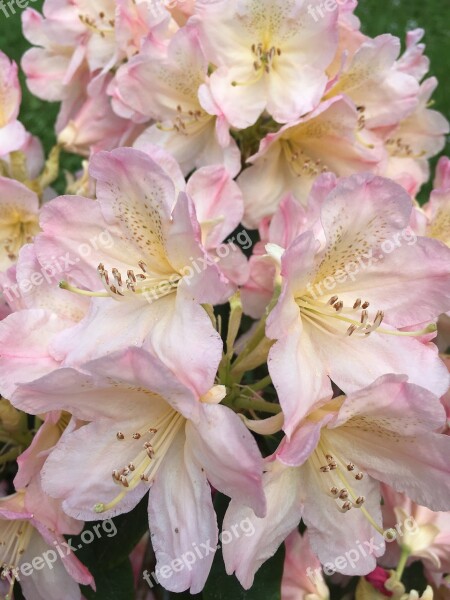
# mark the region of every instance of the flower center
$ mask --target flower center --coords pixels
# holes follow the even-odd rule
[[[300,309],[302,317],[318,328],[327,333],[338,334],[344,334],[351,336],[355,334],[367,336],[379,328],[384,317],[383,311],[377,311],[373,320],[369,319],[369,314],[368,310],[370,303],[357,298],[352,307],[346,307],[337,295],[332,296],[326,304],[307,295],[295,299]]]
[[[416,154],[409,144],[403,140],[402,136],[398,136],[390,138],[386,141],[386,147],[390,155],[394,157],[403,158],[408,158],[419,159],[424,158],[427,154],[425,150],[424,150]]]
[[[357,468],[353,462],[346,462],[340,459],[335,452],[327,448],[328,445],[323,436],[311,458],[313,468],[320,474],[320,478],[324,484],[326,493],[335,500],[337,508],[340,512],[345,513],[354,508],[362,508],[365,502],[365,497],[357,493],[352,487],[364,478],[364,474]],[[352,478],[355,483],[351,482]]]
[[[87,290],[83,290],[71,285],[65,281],[59,282],[59,287],[81,295],[93,297],[112,297],[118,300],[122,298],[141,295],[150,303],[176,292],[178,285],[182,278],[181,274],[175,272],[171,275],[156,275],[149,272],[146,264],[142,259],[139,263],[140,272],[136,272],[128,269],[126,279],[117,268],[111,268],[111,275],[101,262],[98,266],[97,271],[106,291],[104,292],[94,292]]]
[[[16,261],[20,250],[25,244],[32,242],[34,236],[39,230],[38,220],[37,217],[16,215],[10,223],[6,225],[7,233],[7,237],[2,240],[3,248],[4,252],[10,261]]]
[[[162,131],[169,132],[176,132],[185,136],[188,136],[198,132],[212,117],[201,109],[192,110],[192,109],[187,110],[183,109],[181,105],[177,105],[177,113],[171,124],[167,125],[161,122],[157,122],[157,128]]]
[[[18,576],[18,568],[21,558],[28,546],[33,531],[33,527],[28,521],[22,520],[12,520],[8,521],[5,528],[1,527],[0,540],[0,557],[1,571],[0,576],[1,580],[7,579],[10,583],[10,587],[9,592],[6,598],[10,598],[15,580]]]
[[[385,315],[382,310],[378,310],[370,317],[369,311],[370,303],[357,298],[352,306],[345,306],[337,295],[332,296],[326,303],[316,299],[306,294],[295,299],[300,310],[302,318],[326,334],[366,337],[376,331],[381,334],[414,337],[428,334],[436,331],[436,325],[432,324],[419,331],[401,331],[380,328]]]
[[[329,169],[320,158],[314,158],[309,155],[299,143],[291,140],[282,140],[282,145],[286,159],[291,170],[297,177],[316,177],[322,173],[328,172]]]
[[[118,495],[110,503],[97,503],[94,508],[95,512],[101,513],[111,509],[119,503],[129,491],[133,490],[142,482],[152,483],[165,455],[177,434],[186,421],[184,417],[173,409],[170,409],[150,427],[146,427],[136,432],[125,433],[120,431],[116,433],[117,443],[122,442],[128,438],[136,442],[137,453],[133,461],[124,466],[120,466],[112,471],[113,481],[122,488]]]
[[[251,51],[255,59],[253,65],[254,70],[257,72],[261,70],[269,74],[273,64],[274,58],[281,55],[281,50],[279,47],[271,46],[270,50],[261,43],[258,44],[253,44],[251,47]]]
[[[245,82],[232,81],[232,86],[244,86],[253,84],[259,81],[264,74],[269,74],[274,67],[274,62],[275,58],[280,57],[282,53],[281,48],[261,43],[251,45],[251,52],[253,56],[253,68],[256,76]]]
[[[99,12],[97,16],[93,17],[88,15],[79,14],[78,17],[82,24],[88,29],[94,33],[101,35],[99,36],[105,39],[106,35],[114,34],[115,28],[115,18],[110,18],[103,12]]]

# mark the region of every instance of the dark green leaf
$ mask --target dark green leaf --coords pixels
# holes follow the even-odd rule
[[[134,578],[130,561],[128,558],[121,563],[117,564],[114,568],[107,570],[100,563],[93,572],[96,584],[96,590],[95,592],[89,587],[82,586],[82,592],[87,600],[132,600],[135,594],[134,589]]]

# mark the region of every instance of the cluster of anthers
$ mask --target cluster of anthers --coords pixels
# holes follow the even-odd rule
[[[98,513],[102,513],[116,506],[125,496],[128,492],[133,490],[142,482],[151,484],[168,449],[185,421],[182,415],[173,410],[169,410],[157,422],[155,426],[131,433],[131,439],[139,443],[140,448],[133,462],[112,471],[111,475],[114,482],[123,488],[116,498],[107,504],[99,503],[95,505],[94,510]],[[120,431],[116,433],[116,437],[119,442],[126,440],[126,435]]]
[[[270,73],[270,70],[275,56],[281,56],[281,49],[273,46],[268,50],[265,50],[263,44],[259,43],[260,44],[253,44],[251,47],[252,54],[255,56],[255,60],[253,64],[254,70],[258,71],[263,68],[266,73]]]
[[[390,155],[396,157],[407,158],[420,159],[426,157],[426,151],[424,150],[418,153],[415,153],[411,146],[400,137],[389,138],[386,142],[386,146]]]
[[[111,292],[115,296],[119,296],[124,297],[127,291],[133,294],[143,294],[149,300],[156,300],[175,292],[181,279],[181,275],[175,273],[169,278],[154,277],[149,274],[146,263],[142,260],[138,263],[142,273],[136,273],[132,270],[127,270],[127,277],[125,281],[123,277],[117,268],[112,268],[111,272],[114,283],[112,283],[108,272],[102,263],[98,266],[97,270],[102,281],[107,291]]]
[[[293,173],[299,178],[303,176],[314,177],[329,171],[328,167],[320,158],[314,159],[310,156],[297,144],[291,140],[284,140],[283,146],[286,158]]]
[[[245,82],[232,81],[232,87],[250,85],[259,81],[264,74],[270,74],[271,70],[273,67],[273,62],[275,58],[281,56],[282,52],[280,48],[272,46],[268,51],[261,42],[257,44],[252,44],[251,51],[254,57],[253,68],[255,72],[255,77]]]
[[[332,484],[327,493],[338,503],[338,511],[345,513],[354,508],[361,508],[365,502],[365,496],[356,496],[347,483],[343,488],[342,483],[346,481],[345,477],[342,473],[342,469],[332,454],[325,454],[326,464],[319,467],[319,472],[331,475]],[[345,468],[348,474],[353,474],[355,481],[361,481],[365,477],[363,473],[356,469],[355,465],[351,462],[345,464]],[[334,474],[339,481],[335,481]],[[340,500],[343,504],[339,504]]]
[[[343,301],[342,302],[336,294],[330,298],[326,304],[314,299],[309,296],[303,296],[297,299],[297,303],[302,312],[302,317],[319,327],[330,326],[330,319],[349,324],[345,334],[351,336],[357,332],[366,336],[379,329],[384,317],[384,311],[378,310],[372,323],[369,320],[369,314],[368,309],[371,304],[367,301],[362,301],[359,297],[354,303],[352,308],[345,307]],[[343,314],[353,313],[360,311],[360,316],[359,321]],[[392,333],[389,331],[381,330],[382,333]]]
[[[181,105],[177,105],[177,113],[170,127],[165,126],[163,123],[157,123],[157,127],[159,130],[168,132],[175,131],[180,134],[187,136],[196,125],[201,125],[202,118],[206,116],[205,112],[199,109],[193,110],[184,110]]]
[[[114,34],[115,22],[114,18],[110,18],[108,19],[104,12],[99,12],[98,16],[98,20],[93,18],[88,15],[79,14],[79,19],[82,24],[89,29],[96,33],[100,35],[100,37],[105,38],[107,34]]]
[[[0,580],[8,580],[10,587],[9,593],[5,596],[5,600],[10,600],[15,580],[18,576],[18,565],[22,556],[25,552],[29,543],[33,528],[31,524],[26,521],[18,520],[12,520],[6,528],[0,541],[0,559],[1,563]]]

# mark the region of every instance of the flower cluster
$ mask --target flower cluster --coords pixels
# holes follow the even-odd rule
[[[329,11],[319,1],[287,0],[45,0],[42,15],[29,7],[23,14],[23,33],[32,45],[21,61],[29,90],[40,99],[61,102],[55,129],[58,142],[46,159],[41,145],[18,120],[21,97],[17,66],[0,52],[0,460],[6,479],[0,502],[0,590],[10,599],[19,585],[27,600],[79,600],[99,587],[97,568],[59,550],[93,521],[105,522],[134,510],[147,497],[149,533],[133,550],[136,592],[149,577],[138,565],[152,566],[158,582],[168,591],[202,593],[220,545],[226,570],[249,590],[259,569],[285,544],[281,600],[327,600],[338,585],[343,598],[352,577],[357,577],[356,598],[447,598],[450,593],[450,374],[450,159],[441,157],[429,202],[421,206],[416,196],[430,177],[429,160],[443,150],[449,123],[429,103],[437,82],[428,72],[422,29],[408,32],[404,53],[399,39],[388,34],[369,39],[355,15],[356,0],[341,0]],[[64,195],[57,196],[60,151],[83,156],[83,170],[68,176]],[[419,560],[424,568],[424,589],[407,590],[403,570]],[[222,496],[230,498],[220,530],[216,513]]]

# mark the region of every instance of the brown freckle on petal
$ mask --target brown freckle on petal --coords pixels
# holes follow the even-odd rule
[[[123,433],[119,431],[120,432],[117,432],[116,436],[118,440],[123,440],[125,437]]]
[[[179,529],[177,527],[174,529],[175,533],[179,533]]]

